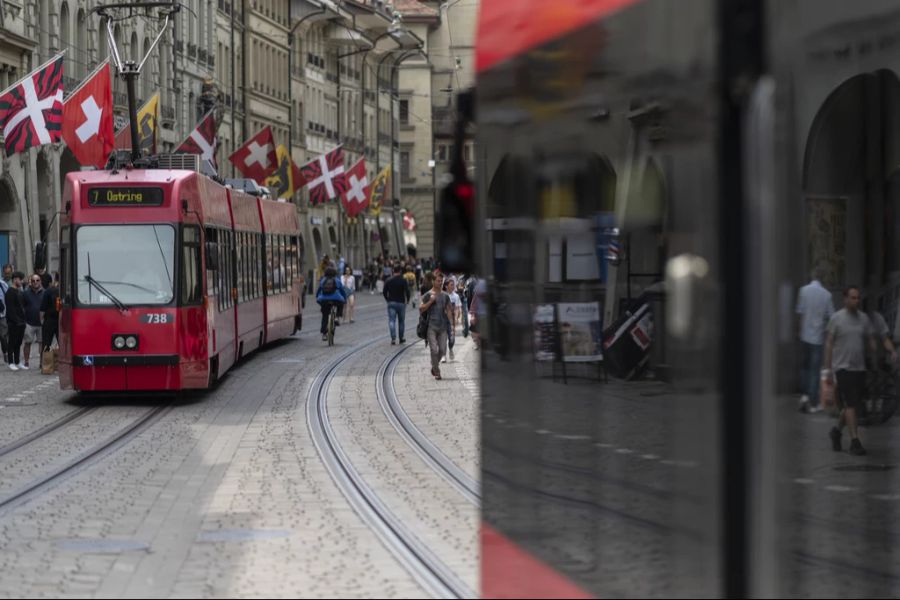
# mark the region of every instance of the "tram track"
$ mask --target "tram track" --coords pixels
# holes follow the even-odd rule
[[[376,393],[383,412],[398,434],[429,466],[443,478],[474,506],[480,507],[481,495],[479,483],[455,463],[443,452],[417,427],[404,409],[397,396],[394,384],[394,376],[397,366],[405,353],[415,346],[411,344],[400,349],[382,363],[376,378]]]
[[[47,424],[40,428],[7,444],[0,448],[0,457],[7,455],[58,430],[66,425],[83,417],[97,409],[99,407],[95,405],[78,408],[71,411],[52,422]]]
[[[329,419],[327,398],[329,387],[338,369],[352,357],[374,345],[379,340],[372,340],[347,350],[320,369],[313,380],[308,393],[306,410],[307,424],[315,447],[334,482],[357,513],[385,546],[423,588],[435,597],[444,598],[473,598],[477,596],[460,577],[426,546],[386,505],[371,486],[358,472],[340,443]],[[400,352],[381,365],[376,385],[385,394],[383,387],[385,377],[392,372],[389,367]],[[446,474],[438,471],[444,478]]]
[[[110,453],[124,446],[151,425],[157,421],[172,408],[172,401],[153,407],[146,411],[139,417],[100,443],[95,445],[64,464],[45,473],[0,499],[0,516],[60,482],[102,459]],[[7,454],[49,434],[99,408],[98,406],[90,406],[72,412],[39,430],[3,448]]]

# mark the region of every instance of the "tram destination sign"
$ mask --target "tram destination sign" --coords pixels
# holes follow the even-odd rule
[[[93,206],[162,206],[164,197],[163,188],[154,187],[95,187],[88,189],[88,205]]]

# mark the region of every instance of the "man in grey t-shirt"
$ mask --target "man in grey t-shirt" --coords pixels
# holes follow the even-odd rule
[[[838,426],[831,429],[830,436],[834,451],[842,451],[841,441],[842,431],[845,424],[849,427],[851,438],[850,453],[856,455],[867,454],[858,439],[857,422],[857,408],[861,407],[864,400],[866,379],[866,342],[874,353],[876,346],[876,337],[874,328],[868,316],[859,310],[860,298],[860,290],[855,286],[850,286],[844,290],[844,300],[845,308],[833,314],[828,323],[824,354],[823,375],[830,377],[833,371],[837,386],[837,401],[841,410]],[[897,358],[893,347],[886,343],[885,347],[893,361]]]
[[[431,356],[432,367],[431,373],[437,380],[441,380],[440,361],[447,352],[449,323],[452,318],[451,313],[452,307],[449,296],[443,289],[444,275],[436,271],[433,288],[423,296],[419,309],[421,313],[428,313],[428,327],[427,338]]]

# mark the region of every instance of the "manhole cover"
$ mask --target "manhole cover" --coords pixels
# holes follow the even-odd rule
[[[896,467],[893,465],[861,464],[863,465],[843,465],[834,467],[834,470],[839,471],[850,471],[873,472],[889,471]]]
[[[279,529],[222,529],[224,530],[207,531],[201,532],[197,537],[197,541],[202,542],[219,542],[242,541],[282,538],[290,536],[291,532],[287,530]]]
[[[116,553],[129,551],[146,550],[149,548],[148,543],[132,540],[89,539],[69,539],[63,540],[57,543],[61,549],[85,552],[102,553]]]

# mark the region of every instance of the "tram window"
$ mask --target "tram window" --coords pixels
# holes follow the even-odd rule
[[[263,269],[262,260],[263,252],[262,243],[265,235],[257,232],[254,236],[254,260],[253,264],[254,272],[254,297],[262,297],[263,293],[262,278]]]
[[[266,295],[272,295],[273,291],[272,260],[272,256],[273,238],[272,234],[265,234],[265,258],[266,280]]]
[[[182,286],[181,295],[181,304],[186,305],[196,304],[201,301],[202,293],[202,285],[200,263],[200,234],[199,227],[193,226],[185,226],[183,232],[181,282]]]
[[[235,286],[234,255],[234,231],[227,231],[227,238],[226,257],[227,265],[226,278],[225,282],[226,286],[226,296],[225,305],[228,309],[234,305],[234,298],[232,292]]]
[[[61,229],[60,241],[61,239],[60,256],[60,293],[61,303],[65,305],[70,304],[71,292],[69,281],[69,268],[70,245],[69,240],[70,230],[67,226]]]
[[[292,285],[295,273],[294,268],[294,259],[295,249],[293,237],[288,237],[287,241],[285,261],[285,267],[288,290]]]
[[[236,281],[236,285],[238,292],[238,302],[240,303],[245,300],[245,281],[244,270],[245,260],[243,254],[244,251],[243,232],[236,232],[236,246],[235,250],[236,262],[236,272],[237,276]]]
[[[206,270],[207,278],[207,286],[206,291],[207,295],[215,294],[218,295],[218,286],[219,274],[217,269],[215,270]],[[217,231],[214,229],[209,227],[205,229],[206,242],[209,244],[215,244],[217,240]],[[210,250],[210,246],[206,246],[206,251]]]
[[[296,236],[292,239],[294,240],[295,256],[295,276],[298,277],[301,275],[301,268],[303,260],[303,247],[302,238]]]
[[[253,268],[252,245],[252,234],[245,232],[244,234],[244,258],[245,280],[245,298],[249,300],[253,299],[253,295],[252,291],[253,287]]]

